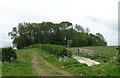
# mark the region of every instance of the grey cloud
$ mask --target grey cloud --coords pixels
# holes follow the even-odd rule
[[[118,24],[116,20],[110,21],[112,20],[107,20],[99,18],[92,16],[87,16],[86,18],[91,21],[96,22],[99,24],[100,24],[107,27],[108,29],[113,30],[117,32],[118,32]]]

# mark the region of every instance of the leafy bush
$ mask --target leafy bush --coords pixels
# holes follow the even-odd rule
[[[10,62],[16,60],[17,56],[15,50],[11,47],[5,47],[7,48],[2,48],[2,61],[4,62],[5,61]]]
[[[41,48],[41,44],[35,44],[25,47],[24,48],[24,49],[33,48]]]
[[[48,51],[50,54],[53,54],[57,56],[61,56],[62,57],[67,56],[67,51],[65,47],[60,45],[56,45],[46,44],[42,44],[41,47],[41,49]]]

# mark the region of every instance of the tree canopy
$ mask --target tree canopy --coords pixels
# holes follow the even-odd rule
[[[19,49],[26,47],[33,44],[53,44],[67,46],[75,47],[84,46],[106,46],[107,44],[107,43],[102,35],[103,34],[97,33],[95,35],[91,33],[89,33],[89,28],[88,28],[85,30],[82,26],[78,25],[73,26],[73,24],[69,22],[65,21],[66,22],[56,23],[49,22],[35,23],[29,23],[23,22],[25,23],[19,23],[18,26],[13,28],[11,32],[8,33],[9,37],[10,35],[12,40],[13,38],[13,46],[17,47]]]

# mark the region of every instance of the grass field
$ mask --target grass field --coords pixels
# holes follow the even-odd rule
[[[89,47],[77,47],[67,48],[69,49],[73,52],[76,53],[78,49],[78,48],[90,50],[94,50],[95,52],[95,54],[104,54],[110,57],[113,56],[117,55],[118,51],[117,49],[116,51],[116,47],[118,46],[97,46],[91,47],[93,46]]]
[[[42,51],[39,49],[22,49],[20,50],[16,50],[17,55],[18,57],[16,61],[14,62],[6,62],[2,63],[2,76],[55,76],[53,75],[57,76],[62,75],[60,76],[64,75],[68,75],[70,74],[64,71],[65,70],[60,70],[60,69],[56,67],[44,60],[40,54],[38,53],[44,53],[44,51]],[[27,54],[27,58],[26,56]],[[58,72],[59,71],[61,72]],[[67,74],[64,74],[65,73]]]
[[[78,75],[89,76],[117,76],[118,74],[118,69],[116,64],[109,61],[109,58],[108,60],[107,58],[108,62],[104,63],[104,60],[106,59],[102,58],[97,58],[96,60],[98,61],[99,60],[101,64],[99,65],[92,66],[90,67],[84,64],[81,64],[76,61],[76,60],[68,58],[66,58],[67,62],[65,61],[58,61],[58,59],[57,59],[51,55],[47,54],[45,54],[45,51],[44,53],[45,55],[43,55],[45,60],[49,61],[50,63],[55,64],[55,65],[64,69],[68,71],[74,75],[80,76]],[[75,52],[77,48],[69,48],[71,49]],[[46,57],[44,56],[47,55],[49,56]],[[90,47],[88,48],[92,48],[94,47]],[[107,47],[110,48],[112,47]],[[110,49],[109,51],[111,52]]]
[[[72,48],[66,48],[72,51],[73,54],[77,54],[78,55],[77,53],[78,51],[77,52],[78,48],[81,48],[81,49],[94,50],[95,55],[97,57],[93,58],[93,59],[101,62],[105,61],[105,60],[109,62],[116,62],[118,58],[118,50],[116,48],[117,46],[72,47]],[[103,56],[105,56],[103,57]],[[90,58],[88,57],[88,58]],[[80,54],[79,54],[80,55]],[[91,59],[92,59],[92,58]]]
[[[4,62],[2,66],[2,75],[5,76],[37,76],[42,73],[42,76],[48,75],[51,76],[63,76],[67,75],[84,76],[118,76],[118,71],[116,63],[110,61],[113,60],[115,59],[113,58],[109,58],[111,59],[105,58],[103,58],[99,57],[94,59],[98,61],[102,64],[98,65],[95,65],[90,67],[85,64],[81,64],[74,59],[72,58],[61,58],[61,59],[53,55],[49,54],[45,51],[43,51],[40,49],[32,48],[34,49],[26,49],[16,50],[17,55],[18,57],[16,61],[15,62],[7,63],[9,62]],[[105,54],[109,56],[109,57],[113,57],[115,56],[117,52],[116,47],[100,46],[98,47],[80,47],[82,48],[92,50],[94,50],[96,54]],[[78,47],[76,49],[76,47],[74,48],[67,48],[69,49],[74,53],[72,54],[76,54]],[[107,62],[104,62],[104,60],[107,60]],[[24,57],[27,55],[29,57]],[[39,71],[40,69],[42,71]],[[37,70],[38,68],[39,70]]]
[[[32,67],[31,58],[32,60],[31,55],[31,51],[33,51],[28,49],[26,50],[16,50],[17,56],[18,57],[16,61],[14,62],[9,62],[11,63],[7,62],[2,63],[2,75],[5,76],[34,76],[33,72],[31,71],[33,70]],[[25,56],[27,53],[28,51],[29,53],[29,57],[27,58],[25,58]]]
[[[97,66],[94,68],[98,69],[96,68],[103,70],[104,70],[104,74],[109,72],[110,74],[110,70],[112,75],[114,73],[115,75],[115,71],[117,76],[118,74],[118,67],[117,69],[118,65],[118,50],[115,48],[118,46],[95,46],[93,47],[77,47],[67,48],[67,49],[72,51],[72,53],[79,56],[83,56],[89,58],[90,58],[97,61],[101,63],[100,65],[102,66],[97,67]],[[91,57],[89,56],[85,56],[77,53],[78,51],[77,52],[78,48],[90,50],[94,50],[95,54],[96,55]],[[103,67],[105,68],[102,68]]]

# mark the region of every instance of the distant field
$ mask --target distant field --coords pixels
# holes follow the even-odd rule
[[[116,48],[118,46],[93,46],[95,47],[91,46],[92,47],[77,47],[67,48],[73,52],[74,53],[72,54],[77,53],[78,48],[90,50],[94,50],[95,54],[98,55],[96,54],[101,54],[102,56],[102,54],[106,55],[110,57],[112,57],[116,55],[117,55],[118,51]]]

